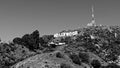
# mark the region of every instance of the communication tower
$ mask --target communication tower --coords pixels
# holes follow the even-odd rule
[[[91,22],[86,25],[89,26],[96,26],[95,17],[94,10],[94,6],[92,6],[91,9],[91,14],[92,12],[91,18],[92,16],[91,21]]]

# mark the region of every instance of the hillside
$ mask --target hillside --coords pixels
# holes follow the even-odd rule
[[[1,42],[0,47],[0,59],[1,63],[0,64],[1,68],[92,68],[90,67],[97,68],[120,68],[119,66],[120,44],[120,26],[89,26],[81,28],[72,30],[61,31],[58,36],[50,35],[45,35],[40,37],[39,31],[37,30],[30,34],[26,34],[22,37],[18,37],[14,38],[12,42],[8,43],[5,43]],[[71,33],[75,31],[77,31],[77,33],[75,34],[68,34]],[[67,34],[65,34],[66,32]],[[59,36],[61,37],[58,37]]]

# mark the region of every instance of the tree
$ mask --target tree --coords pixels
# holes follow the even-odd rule
[[[31,34],[25,34],[22,38],[23,41],[25,46],[31,50],[33,50],[34,52],[34,50],[39,48],[39,31],[37,30],[35,31]]]
[[[53,39],[53,35],[46,35],[42,36],[42,37],[45,43],[47,43]]]
[[[21,38],[17,37],[13,39],[13,43],[18,44],[22,44],[23,42]]]
[[[66,42],[64,43],[69,44],[73,43],[73,39],[72,41],[71,37],[66,37],[62,39],[61,42]]]
[[[41,37],[39,41],[40,41],[41,45],[41,46],[46,47],[48,47],[48,43],[53,39],[53,35],[45,35]]]

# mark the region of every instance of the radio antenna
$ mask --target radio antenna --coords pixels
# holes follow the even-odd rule
[[[91,14],[92,19],[91,17],[91,23],[88,23],[87,26],[95,26],[96,23],[95,20],[94,7],[92,4],[91,10],[92,16]]]

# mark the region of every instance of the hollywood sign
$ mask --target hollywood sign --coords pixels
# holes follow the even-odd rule
[[[68,32],[58,33],[54,34],[54,37],[60,37],[69,36],[73,36],[78,34],[78,31],[73,31],[75,32]]]

